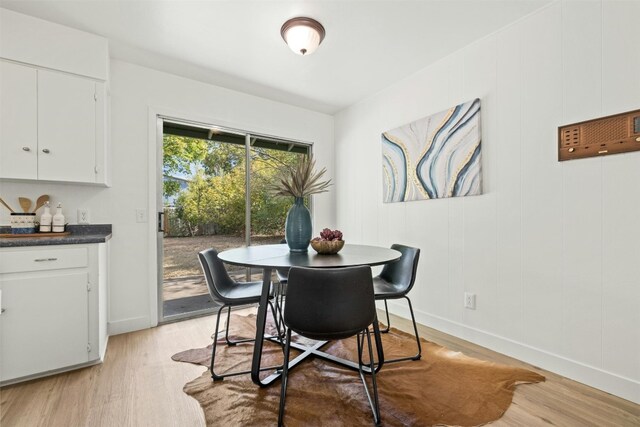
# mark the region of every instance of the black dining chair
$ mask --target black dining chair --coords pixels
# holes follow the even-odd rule
[[[215,330],[213,337],[212,353],[210,366],[211,376],[214,381],[221,380],[225,377],[250,373],[250,370],[220,374],[216,374],[214,369],[221,313],[224,308],[228,308],[225,330],[225,340],[228,346],[234,346],[240,343],[253,342],[256,338],[244,338],[233,341],[229,339],[229,327],[232,307],[259,303],[262,290],[262,281],[246,282],[237,282],[230,278],[223,263],[218,257],[218,252],[214,249],[208,249],[198,253],[199,259],[209,292],[213,300],[221,304],[220,308],[218,309]],[[284,335],[280,331],[281,327],[272,302],[268,301],[280,336]],[[281,367],[265,367],[260,370],[269,370]]]
[[[358,267],[317,269],[300,267],[291,268],[288,278],[287,303],[284,308],[284,320],[286,332],[279,413],[278,425],[283,426],[288,376],[288,367],[292,332],[314,340],[335,340],[347,338],[356,335],[358,352],[359,371],[376,425],[380,423],[380,416],[376,376],[376,366],[381,367],[384,362],[384,356],[382,351],[373,290],[371,269],[368,265]],[[366,382],[363,367],[362,354],[365,335],[368,346],[371,379],[373,400]],[[373,333],[377,343],[378,363],[374,362],[369,325],[373,325]]]
[[[402,253],[401,257],[397,260],[385,265],[379,275],[373,278],[374,291],[376,300],[383,300],[385,305],[387,325],[385,329],[381,330],[382,333],[388,333],[390,329],[390,321],[387,300],[405,298],[408,303],[413,325],[418,351],[414,356],[404,357],[395,359],[385,360],[385,363],[390,363],[408,360],[419,360],[421,357],[421,345],[411,301],[408,295],[415,283],[418,263],[420,253],[420,249],[399,244],[394,244],[390,247]]]

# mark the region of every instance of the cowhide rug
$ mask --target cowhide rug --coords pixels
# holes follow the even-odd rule
[[[544,381],[544,377],[530,370],[478,360],[422,339],[422,358],[418,361],[409,361],[385,365],[377,375],[382,426],[480,425],[499,419],[510,406],[516,385],[520,383],[534,383]],[[309,358],[290,371],[286,404],[285,425],[290,426],[348,426],[373,425],[373,418],[358,373],[317,358]],[[280,395],[280,381],[263,389],[252,383],[249,375],[231,377],[213,383],[208,370],[184,386],[184,392],[196,399],[202,406],[208,426],[259,426],[276,425]],[[253,347],[252,343],[228,347],[220,338],[216,360],[216,373],[223,373],[228,370],[249,369]],[[393,328],[390,333],[382,335],[385,358],[390,359],[398,356],[416,354],[416,343],[413,336]],[[255,330],[255,316],[232,314],[231,332],[234,337],[252,337]],[[340,357],[357,360],[356,338],[328,343],[322,350]],[[210,362],[211,347],[183,351],[173,356],[172,360],[208,366]],[[283,356],[281,346],[266,342],[261,366],[282,364]],[[297,353],[292,349],[292,359]]]

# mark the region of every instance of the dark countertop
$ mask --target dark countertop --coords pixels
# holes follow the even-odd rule
[[[77,244],[104,243],[112,237],[112,224],[96,224],[94,225],[68,225],[66,230],[71,232],[71,235],[56,237],[18,237],[0,238],[0,248],[11,247],[39,246],[50,245],[64,245]],[[0,234],[11,234],[11,228],[4,226],[0,226]]]

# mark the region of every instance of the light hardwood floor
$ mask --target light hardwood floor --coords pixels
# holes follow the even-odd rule
[[[205,368],[183,363],[174,362],[169,358],[178,351],[209,345],[214,317],[208,316],[146,330],[111,337],[104,364],[25,383],[0,388],[0,427],[22,426],[204,426],[204,418],[198,403],[182,392],[183,385],[203,372]],[[640,426],[640,406],[565,378],[426,327],[419,327],[422,337],[473,357],[532,369],[546,376],[546,383],[517,386],[513,403],[504,416],[492,424],[498,426],[529,426],[546,425],[569,426]],[[393,317],[391,325],[410,331],[409,321]]]

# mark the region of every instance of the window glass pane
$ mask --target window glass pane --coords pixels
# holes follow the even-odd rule
[[[163,244],[163,317],[214,308],[214,304],[209,295],[197,255],[200,251],[210,248],[220,251],[245,245],[245,147],[241,145],[165,133],[163,144],[163,194],[165,214],[165,230]],[[246,268],[228,266],[229,273],[234,279],[245,280]]]
[[[284,236],[284,228],[287,213],[294,201],[292,197],[274,196],[268,188],[278,182],[278,178],[284,169],[294,167],[298,162],[300,157],[306,155],[297,151],[288,150],[284,144],[267,147],[258,147],[254,145],[250,148],[252,166],[251,175],[251,245],[260,245],[282,243]],[[252,273],[252,280],[262,280],[262,271],[254,269]],[[306,149],[307,147],[297,147]]]

